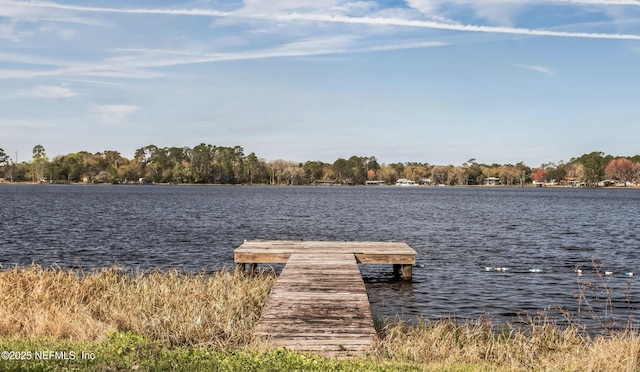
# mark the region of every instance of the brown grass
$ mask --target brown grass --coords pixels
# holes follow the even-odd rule
[[[130,331],[169,346],[205,347],[220,350],[263,347],[251,335],[270,290],[276,279],[274,274],[245,275],[238,272],[229,272],[184,274],[177,271],[126,271],[113,267],[86,274],[72,271],[34,266],[0,271],[0,338],[30,339],[47,338],[88,342],[104,340],[113,331]],[[387,321],[379,331],[381,337],[370,350],[369,356],[375,360],[387,362],[416,363],[427,368],[457,369],[461,366],[471,366],[469,370],[560,371],[640,371],[640,337],[637,329],[630,328],[595,336],[587,334],[578,326],[570,322],[559,325],[545,313],[526,317],[519,324],[497,323],[488,317],[460,322],[454,319],[420,320],[415,324],[398,321]]]
[[[487,318],[461,322],[449,318],[431,321],[420,320],[417,325],[410,325],[401,321],[388,322],[381,331],[381,338],[372,349],[372,356],[380,358],[436,364],[444,368],[461,364],[471,364],[491,370],[529,371],[533,370],[566,371],[634,371],[640,370],[640,337],[637,331],[629,330],[603,335],[589,336],[574,325],[560,326],[543,314],[528,318],[525,325],[497,324]]]
[[[263,274],[253,277],[237,272],[200,273],[184,274],[174,270],[164,272],[156,271],[145,272],[137,271],[126,272],[116,267],[107,268],[87,274],[53,268],[43,268],[35,265],[27,268],[16,268],[0,272],[0,337],[19,338],[48,337],[78,341],[101,341],[114,331],[130,331],[172,345],[205,345],[220,349],[228,349],[248,344],[251,340],[251,333],[276,277],[272,274]]]

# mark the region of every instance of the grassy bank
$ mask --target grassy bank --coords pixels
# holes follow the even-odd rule
[[[183,274],[177,271],[127,272],[115,267],[85,274],[67,270],[49,269],[34,266],[27,268],[17,268],[0,272],[0,336],[25,338],[42,337],[86,342],[105,340],[111,332],[129,331],[171,346],[206,346],[216,350],[226,350],[241,347],[250,344],[252,331],[276,277],[266,274],[259,277],[246,276],[238,272],[231,272]]]
[[[351,360],[334,360],[271,348],[252,339],[251,334],[275,277],[272,273],[249,276],[234,272],[184,274],[176,271],[160,272],[126,272],[114,267],[89,273],[33,267],[1,271],[0,279],[0,350],[15,353],[3,355],[0,370],[54,370],[58,369],[137,370],[173,369],[192,370],[315,370],[319,371],[402,370],[452,370],[457,371],[498,370],[637,371],[640,367],[640,339],[637,330],[627,330],[591,337],[574,325],[559,325],[544,315],[530,317],[520,324],[497,324],[488,319],[459,322],[453,319],[421,320],[416,324],[388,321],[379,330],[380,338],[369,351],[366,358]],[[29,360],[7,360],[3,357],[25,358]]]

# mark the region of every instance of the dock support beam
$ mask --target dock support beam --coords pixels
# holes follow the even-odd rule
[[[249,263],[249,273],[251,274],[255,274],[257,270],[257,263]],[[239,271],[245,272],[246,270],[246,264],[244,263],[237,263],[236,266],[236,270],[241,270]]]
[[[412,269],[413,265],[409,264],[393,264],[393,269],[394,275],[396,278],[409,281],[412,280]]]

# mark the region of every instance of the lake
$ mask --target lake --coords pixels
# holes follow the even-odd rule
[[[577,315],[580,289],[588,281],[599,288],[586,290],[585,296],[599,315],[611,310],[621,323],[639,315],[637,277],[625,276],[626,271],[640,273],[640,231],[638,213],[640,189],[593,189],[470,187],[317,187],[230,186],[96,185],[1,185],[0,190],[0,263],[4,269],[34,263],[87,270],[116,263],[127,268],[156,269],[176,268],[188,271],[214,270],[233,267],[233,250],[246,239],[382,241],[403,241],[419,252],[411,283],[393,280],[391,266],[361,266],[374,315],[407,318],[453,316],[460,318],[476,317],[487,314],[498,320],[516,321],[519,313],[546,310],[555,315],[559,306]],[[599,277],[592,264],[592,258],[605,262]],[[583,309],[580,317],[588,323],[591,316]],[[507,272],[487,271],[488,268],[508,268]],[[574,270],[578,268],[584,271],[580,277]]]

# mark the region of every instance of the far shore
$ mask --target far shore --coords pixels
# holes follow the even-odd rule
[[[500,188],[511,189],[534,188],[573,189],[608,189],[627,190],[640,189],[640,185],[630,186],[605,186],[583,187],[574,187],[562,185],[554,185],[540,186],[532,184],[527,184],[523,186],[515,185],[511,186],[505,185],[420,185],[409,186],[389,185],[378,185],[374,186],[341,184],[323,185],[308,184],[302,185],[276,185],[264,183],[246,183],[240,184],[224,183],[155,183],[151,182],[147,183],[132,182],[122,183],[95,183],[73,182],[43,182],[39,183],[29,182],[11,182],[6,180],[0,183],[0,187],[4,185],[39,186],[65,185],[82,186],[251,186],[262,187],[266,186],[275,187],[353,187],[380,188],[437,188],[441,187],[452,188]]]

